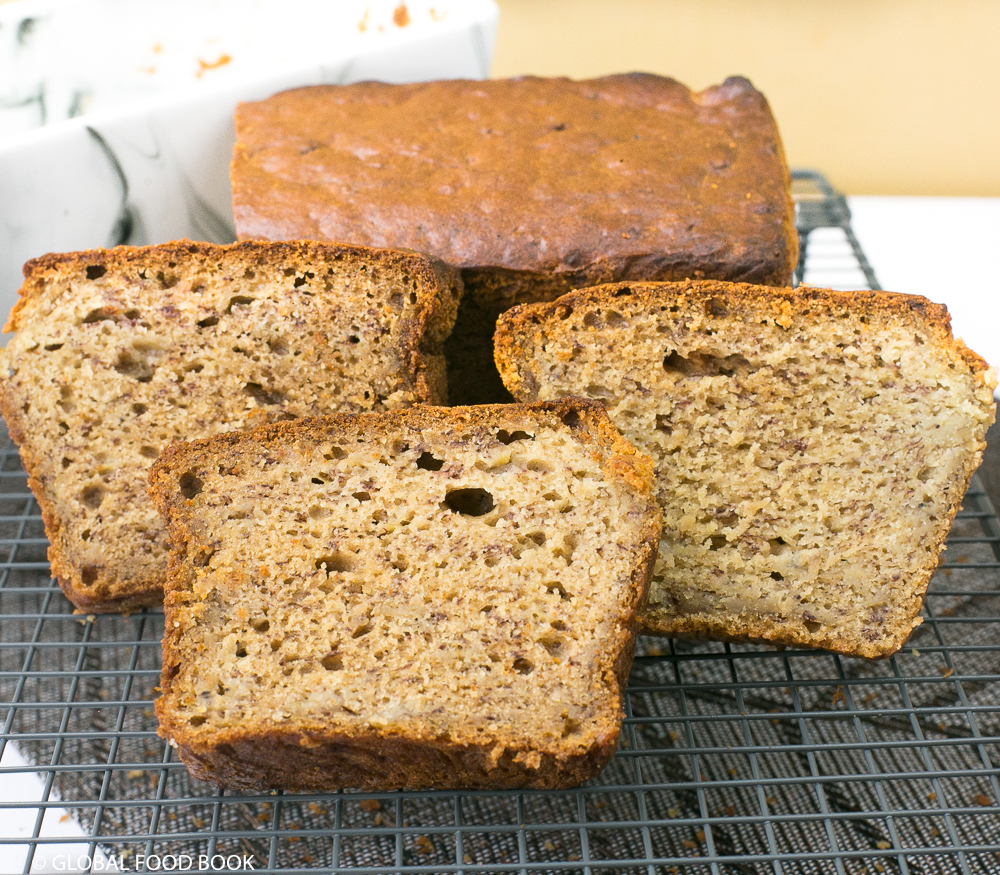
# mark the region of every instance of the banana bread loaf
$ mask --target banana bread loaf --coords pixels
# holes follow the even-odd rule
[[[336,415],[268,426],[170,447],[150,470],[150,492],[167,522],[171,539],[161,690],[155,707],[161,728],[193,776],[236,790],[567,787],[593,776],[615,752],[623,713],[622,696],[633,653],[635,612],[644,594],[659,540],[660,514],[652,493],[652,464],[617,434],[599,403],[566,401],[524,407],[422,408],[383,414]]]
[[[24,287],[5,330],[18,332],[0,356],[0,407],[16,442],[45,521],[52,572],[77,608],[89,612],[128,610],[160,602],[166,569],[166,534],[146,491],[146,470],[168,443],[277,419],[347,410],[384,410],[420,402],[441,403],[446,388],[441,344],[454,322],[460,285],[453,271],[442,263],[411,253],[317,244],[240,244],[227,247],[181,242],[163,245],[45,256],[26,265]]]
[[[446,81],[401,85],[373,83],[295,89],[236,109],[237,142],[231,172],[236,229],[240,239],[318,239],[410,248],[430,253],[461,269],[466,289],[454,334],[448,342],[449,382],[455,404],[508,399],[492,363],[492,335],[498,313],[518,302],[550,300],[574,288],[619,280],[711,278],[783,285],[790,283],[798,247],[787,167],[777,129],[765,98],[740,76],[696,94],[670,78],[630,73],[583,81],[535,78],[485,81]]]
[[[924,594],[948,530],[981,455],[985,433],[994,416],[995,372],[951,335],[947,310],[922,298],[879,292],[839,292],[810,288],[781,290],[713,282],[618,284],[574,292],[550,304],[520,307],[502,316],[497,333],[496,358],[507,387],[522,401],[583,394],[602,401],[625,437],[654,458],[664,522],[659,559],[641,621],[647,631],[677,636],[700,635],[820,647],[864,657],[888,656],[900,647],[917,624]]]

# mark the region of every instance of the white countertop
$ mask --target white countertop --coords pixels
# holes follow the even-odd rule
[[[947,306],[952,316],[953,332],[994,367],[1000,367],[1000,198],[872,197],[849,197],[853,229],[883,289],[920,295]]]
[[[849,198],[855,233],[883,289],[921,295],[947,305],[952,314],[955,333],[994,366],[1000,366],[1000,239],[1000,198],[856,197]],[[42,798],[42,781],[27,773],[15,776],[5,776],[0,785],[0,800],[23,802]],[[31,837],[38,813],[36,809],[0,810],[0,835]],[[52,809],[45,818],[42,835],[80,840],[82,833],[75,821],[61,809]],[[17,846],[0,847],[0,873],[22,871],[25,849]],[[42,848],[48,858],[60,853],[64,860],[86,854],[87,844]],[[9,747],[2,760],[5,766],[21,761],[16,751]],[[58,871],[49,865],[31,868],[33,873]]]

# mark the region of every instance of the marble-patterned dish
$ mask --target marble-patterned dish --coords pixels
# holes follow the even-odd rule
[[[368,79],[401,82],[446,78],[485,78],[489,72],[498,16],[494,0],[435,0],[433,4],[395,1],[391,6],[392,24],[377,17],[384,3],[346,3],[358,13],[353,27],[374,28],[377,38],[334,40],[323,58],[316,57],[317,39],[304,37],[298,63],[285,61],[275,66],[236,65],[214,80],[183,84],[176,89],[9,136],[0,136],[0,318],[5,319],[15,301],[24,261],[45,253],[127,244],[139,245],[186,238],[225,243],[233,239],[228,168],[234,142],[232,115],[238,101],[261,99],[283,89],[309,84],[354,82]],[[19,8],[33,14],[59,5],[60,0],[20,0],[0,6],[3,12]],[[302,3],[290,3],[289,10],[299,10],[297,27],[304,32],[312,26]],[[0,16],[0,40],[18,40],[3,28],[17,17]],[[268,5],[266,0],[239,0],[247,7]],[[89,0],[61,0],[68,6],[89,5]],[[0,45],[0,66],[11,60]]]

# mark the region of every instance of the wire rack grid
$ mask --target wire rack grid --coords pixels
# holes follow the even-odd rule
[[[621,748],[601,776],[570,792],[468,792],[233,795],[192,780],[156,732],[152,706],[159,669],[162,614],[151,610],[129,616],[76,616],[49,576],[42,522],[11,442],[3,435],[0,458],[0,749],[16,747],[21,760],[0,764],[0,784],[29,772],[41,778],[40,800],[0,802],[29,816],[34,826],[25,836],[0,836],[0,859],[18,859],[15,871],[26,873],[62,841],[42,830],[45,813],[67,809],[85,831],[83,850],[106,871],[166,871],[165,862],[270,873],[690,873],[745,875],[760,873],[1000,873],[1000,749],[1000,524],[976,479],[951,530],[946,557],[930,585],[923,624],[896,657],[875,663],[815,651],[641,638],[627,693],[626,717]],[[851,231],[847,204],[818,173],[799,172],[794,179],[802,252],[797,281],[843,288],[876,288],[875,278]]]

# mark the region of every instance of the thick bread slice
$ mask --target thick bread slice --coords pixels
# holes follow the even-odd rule
[[[346,410],[383,410],[421,402],[442,403],[445,390],[442,344],[454,321],[461,284],[454,273],[440,262],[411,253],[309,243],[215,245],[179,242],[152,247],[115,249],[46,256],[26,264],[24,287],[5,330],[18,332],[0,356],[0,407],[16,442],[45,521],[52,572],[77,608],[89,612],[129,610],[161,601],[167,550],[165,531],[146,493],[146,469],[169,443],[278,419]]]
[[[161,695],[155,704],[161,730],[194,776],[235,789],[568,787],[593,776],[613,754],[619,737],[624,686],[632,659],[635,617],[655,558],[661,517],[652,492],[652,464],[616,433],[599,404],[576,401],[523,407],[423,408],[384,414],[342,415],[280,424],[171,447],[150,470],[151,494],[167,521],[172,543],[167,598]]]
[[[677,636],[702,635],[819,647],[870,658],[895,652],[918,623],[923,597],[950,525],[981,456],[986,429],[993,420],[995,372],[951,335],[947,310],[922,298],[879,292],[838,292],[811,288],[779,290],[715,282],[617,284],[574,292],[551,304],[521,307],[500,319],[495,356],[506,385],[519,400],[544,400],[579,394],[601,399],[624,436],[655,459],[664,526],[659,560],[641,622],[647,631]]]

